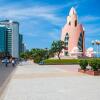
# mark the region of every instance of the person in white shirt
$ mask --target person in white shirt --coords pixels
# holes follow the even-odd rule
[[[12,59],[12,64],[13,68],[15,65],[15,61],[16,60]]]

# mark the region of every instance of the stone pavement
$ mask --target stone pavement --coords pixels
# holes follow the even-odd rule
[[[94,76],[85,75],[77,72],[78,65],[63,65],[65,66],[59,65],[48,65],[42,66],[44,65],[30,64],[24,64],[26,65],[21,65],[17,67],[15,72],[7,87],[0,100],[100,100],[100,77],[98,76],[94,77]]]
[[[4,89],[6,86],[6,85],[9,81],[11,77],[13,72],[14,72],[15,68],[10,65],[12,64],[8,64],[8,68],[7,66],[6,68],[4,64],[0,64],[0,94],[1,96]]]

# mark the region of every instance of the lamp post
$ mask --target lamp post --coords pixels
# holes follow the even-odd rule
[[[96,41],[93,41],[91,42],[94,47],[95,42]]]
[[[93,41],[95,40],[91,41],[92,46],[93,44],[93,48],[94,50],[95,41]],[[94,56],[94,51],[93,54]]]
[[[91,42],[93,46],[96,45],[97,45],[97,51],[96,49],[97,57],[99,57],[99,49],[100,41],[98,40],[93,41]]]
[[[97,48],[97,57],[99,57],[99,49],[100,41],[98,40],[94,41],[96,42]]]

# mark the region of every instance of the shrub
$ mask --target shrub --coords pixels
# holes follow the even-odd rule
[[[99,70],[100,68],[100,60],[97,60],[97,66]]]
[[[47,59],[49,55],[48,54],[48,50],[42,49],[32,49],[31,53],[32,51],[32,56],[34,60],[35,63],[40,63],[43,59]]]
[[[90,65],[92,70],[95,71],[99,70],[98,69],[98,64],[96,59],[93,59],[89,60],[89,65]]]
[[[56,59],[46,59],[48,60],[44,60],[44,64],[51,65],[60,65],[73,64],[78,64],[79,62],[79,60],[77,59],[60,59],[62,60]]]
[[[44,64],[51,65],[61,65],[74,64],[80,64],[81,62],[81,60],[84,61],[81,63],[85,64],[84,63],[87,65],[90,64],[88,65],[92,65],[90,63],[91,60],[96,60],[97,63],[98,61],[98,65],[97,65],[100,69],[100,59],[89,59],[91,58],[87,59],[60,59],[62,60],[56,59],[48,59],[44,60]],[[87,63],[88,63],[89,64],[87,64]]]
[[[34,63],[39,63],[41,61],[41,57],[39,56],[38,56],[34,58]]]
[[[81,60],[80,59],[79,64],[81,68],[81,69],[85,70],[88,64],[88,61],[86,60]]]

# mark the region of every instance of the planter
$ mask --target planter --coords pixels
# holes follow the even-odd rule
[[[97,71],[89,70],[85,72],[87,73],[86,74],[90,75],[94,75],[95,76],[100,75],[100,71]]]
[[[86,71],[87,70],[79,69],[78,68],[78,72],[85,73]]]
[[[99,71],[95,71],[87,69],[86,70],[78,69],[78,72],[84,73],[90,75],[96,76],[100,75],[100,69]]]

